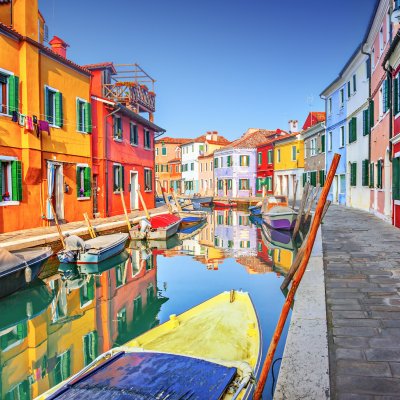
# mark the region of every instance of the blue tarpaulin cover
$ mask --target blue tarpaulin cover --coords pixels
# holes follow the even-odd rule
[[[220,399],[223,394],[235,376],[237,369],[227,367],[206,361],[183,356],[158,353],[137,352],[139,353],[121,353],[93,371],[85,375],[81,378],[56,392],[50,399],[113,399],[117,400],[128,399],[166,399],[171,400]]]

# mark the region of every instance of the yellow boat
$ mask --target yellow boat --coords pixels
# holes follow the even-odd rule
[[[261,358],[261,335],[258,319],[249,295],[244,292],[231,291],[222,293],[179,315],[171,315],[169,320],[120,347],[111,350],[98,357],[95,361],[73,377],[42,395],[40,399],[78,399],[82,398],[111,399],[222,399],[226,400],[249,399],[254,389],[254,378],[257,374]]]

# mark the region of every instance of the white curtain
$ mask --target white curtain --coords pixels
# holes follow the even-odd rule
[[[48,163],[47,167],[47,171],[48,191],[47,212],[47,219],[54,219],[52,212],[50,203],[54,188],[55,178],[55,165],[52,163]]]

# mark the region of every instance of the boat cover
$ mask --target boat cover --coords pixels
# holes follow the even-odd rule
[[[203,220],[203,218],[201,217],[184,217],[183,219],[182,217],[182,222],[187,223],[195,222],[199,222]]]
[[[104,249],[112,247],[124,240],[126,241],[128,238],[128,234],[124,233],[118,233],[114,234],[109,234],[101,236],[96,237],[85,241],[85,243],[90,247],[88,248],[100,249]]]
[[[50,399],[91,399],[103,400],[112,398],[113,400],[132,399],[166,399],[171,400],[220,399],[236,374],[236,369],[194,358],[172,354],[145,352],[130,353],[121,352],[89,373],[69,384],[63,386],[59,391],[48,397]]]
[[[286,214],[290,213],[294,214],[296,213],[292,208],[285,206],[275,206],[269,210],[267,214]]]
[[[162,215],[152,216],[150,220],[152,229],[164,228],[174,224],[181,220],[178,216],[171,214],[164,214]]]

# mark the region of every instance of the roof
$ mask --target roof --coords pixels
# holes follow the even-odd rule
[[[278,130],[258,130],[254,131],[250,130],[242,135],[242,137],[234,141],[229,145],[225,148],[256,148],[260,145],[265,143],[271,136],[276,134]]]
[[[111,68],[116,75],[117,72],[112,62],[100,62],[102,63],[97,63],[84,65],[84,68],[91,70],[100,69]]]
[[[397,47],[399,42],[400,42],[400,29],[399,29],[394,37],[390,46],[386,53],[386,54],[382,62],[382,66],[385,67],[386,62],[387,62],[394,51]]]
[[[223,136],[217,134],[217,140],[208,140],[207,138],[207,134],[203,134],[203,135],[197,137],[197,138],[189,140],[186,144],[191,143],[203,143],[207,142],[209,144],[221,145],[224,146],[230,144],[231,142]]]
[[[156,141],[156,144],[161,143],[161,142],[165,144],[183,144],[191,141],[193,139],[185,138],[179,138],[167,137],[163,137],[163,138]]]
[[[181,161],[181,159],[179,158],[175,158],[170,160],[169,159],[168,163],[180,163]]]
[[[289,133],[286,135],[282,136],[278,138],[276,138],[275,142],[278,142],[293,138],[294,138],[300,134],[300,132],[291,132],[293,133]]]
[[[313,111],[308,114],[308,115],[302,129],[305,130],[306,130],[312,126],[320,122],[324,122],[326,120],[326,116],[325,112],[319,112]]]

